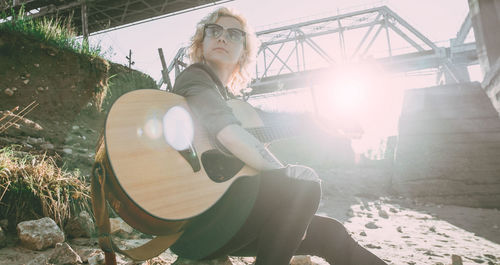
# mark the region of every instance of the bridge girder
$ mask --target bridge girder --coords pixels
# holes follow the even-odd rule
[[[257,55],[257,60],[254,78],[250,86],[253,90],[252,94],[268,93],[278,90],[287,90],[311,85],[316,75],[332,70],[342,62],[363,61],[367,60],[376,62],[386,69],[396,72],[407,72],[432,68],[440,69],[454,82],[461,82],[468,81],[468,76],[463,76],[463,69],[469,65],[477,64],[477,56],[475,43],[463,43],[471,29],[470,16],[466,17],[456,38],[452,40],[449,47],[439,47],[386,6],[369,9],[268,29],[257,32],[261,45]],[[388,55],[384,57],[370,58],[369,52],[382,31],[385,31]],[[366,29],[353,51],[348,51],[345,44],[346,35],[349,31]],[[392,32],[411,47],[412,51],[398,54],[391,44],[391,36],[388,32]],[[175,69],[177,74],[185,65],[186,58],[184,47],[177,55],[169,66],[169,72]],[[334,50],[340,52],[340,56],[333,56],[332,51],[332,44],[325,37],[337,36],[338,46]],[[311,55],[317,57],[316,66],[309,63]]]

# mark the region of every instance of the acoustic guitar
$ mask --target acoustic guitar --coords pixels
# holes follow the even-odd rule
[[[216,203],[235,180],[241,176],[254,175],[258,173],[236,158],[220,151],[200,123],[193,118],[189,107],[182,96],[155,89],[143,89],[129,92],[121,96],[112,106],[106,118],[104,137],[109,164],[113,172],[114,183],[110,190],[118,190],[126,195],[129,200],[150,216],[168,221],[185,220],[200,214]],[[229,100],[228,104],[237,118],[247,130],[263,142],[269,142],[275,139],[293,136],[296,130],[293,126],[285,127],[266,127],[256,111],[248,103],[237,100]]]

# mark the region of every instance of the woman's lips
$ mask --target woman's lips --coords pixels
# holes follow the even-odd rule
[[[229,52],[225,49],[221,47],[218,47],[213,49],[215,51],[222,51],[226,53],[227,53]]]

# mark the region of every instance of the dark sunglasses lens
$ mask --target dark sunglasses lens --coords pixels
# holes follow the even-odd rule
[[[219,38],[223,33],[225,29],[221,26],[217,24],[207,24],[205,27],[205,35],[209,37],[215,38]],[[229,39],[233,42],[241,42],[244,40],[245,36],[245,32],[238,29],[232,28],[228,28],[230,29],[227,29]]]
[[[205,27],[205,34],[210,37],[214,37],[216,38],[221,36],[223,31],[223,29],[221,26],[214,24],[210,24]]]
[[[228,29],[229,37],[233,42],[241,42],[244,38],[245,33],[237,29]]]

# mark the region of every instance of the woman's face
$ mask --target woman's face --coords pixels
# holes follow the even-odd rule
[[[243,52],[245,37],[243,33],[243,39],[238,38],[239,32],[236,30],[243,32],[243,28],[238,20],[232,17],[223,16],[217,19],[215,23],[217,25],[210,24],[208,30],[205,26],[205,36],[203,42],[203,57],[208,64],[216,66],[218,68],[224,68],[230,71],[233,71],[241,57]],[[217,32],[221,33],[219,25],[223,28],[222,33],[217,37]]]

